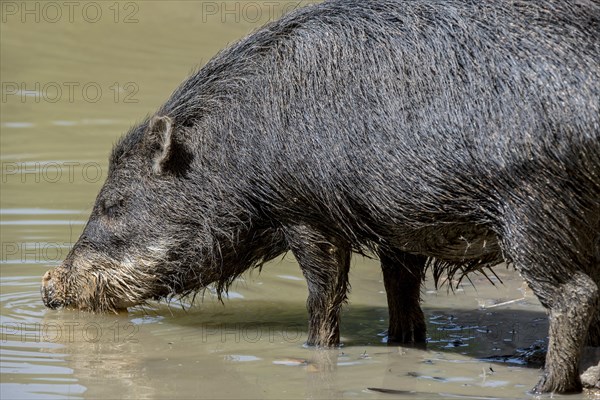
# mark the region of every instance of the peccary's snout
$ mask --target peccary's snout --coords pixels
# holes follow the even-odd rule
[[[48,270],[44,275],[42,279],[41,292],[42,298],[44,303],[46,307],[53,309],[59,308],[64,304],[56,298],[56,294],[55,283],[53,277],[52,270]]]

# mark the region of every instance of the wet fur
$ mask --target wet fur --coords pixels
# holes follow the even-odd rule
[[[99,196],[90,221],[69,259],[53,274],[65,293],[82,287],[89,308],[109,309],[112,296],[129,296],[132,301],[190,293],[214,282],[220,294],[240,274],[292,249],[309,283],[310,340],[313,344],[332,345],[339,341],[339,309],[348,291],[347,268],[351,251],[381,255],[390,307],[390,326],[403,341],[425,340],[418,291],[404,289],[394,281],[419,285],[428,258],[438,280],[444,273],[459,274],[509,261],[518,269],[553,318],[546,376],[535,390],[567,392],[581,389],[576,367],[583,336],[591,322],[589,343],[598,343],[600,264],[600,161],[599,58],[600,4],[593,0],[563,1],[332,1],[298,10],[224,50],[182,84],[156,114],[162,123],[150,118],[131,130],[116,146],[111,157],[109,177]],[[124,259],[143,260],[149,243],[169,243],[147,268],[122,269]],[[77,272],[80,257],[87,258],[85,271],[105,270],[101,293],[86,292],[91,272]],[[95,262],[85,253],[87,245],[107,260]],[[64,281],[70,273],[82,278]]]

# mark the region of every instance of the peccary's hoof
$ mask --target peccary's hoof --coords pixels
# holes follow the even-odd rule
[[[414,341],[411,335],[411,339],[407,339],[405,335],[388,335],[384,337],[384,341],[387,345],[392,346],[399,346],[415,348],[420,349],[426,349],[426,341]]]
[[[581,376],[581,380],[584,388],[593,389],[600,389],[600,361],[597,366],[593,366],[588,368]]]
[[[344,344],[340,342],[336,343],[327,344],[311,342],[308,341],[303,343],[302,347],[304,348],[313,349],[321,349],[325,350],[336,349],[340,348],[344,346]]]
[[[533,388],[531,392],[532,394],[557,393],[565,394],[574,393],[579,393],[582,391],[582,387],[581,382],[578,378],[573,380],[573,382],[564,382],[553,380],[546,374],[540,379],[537,385]]]

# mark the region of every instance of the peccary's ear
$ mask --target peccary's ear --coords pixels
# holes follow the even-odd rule
[[[167,116],[155,116],[150,120],[146,137],[146,142],[150,151],[153,172],[159,175],[164,175],[169,173],[177,175],[185,175],[190,167],[192,159],[192,154],[189,149],[185,146],[183,137],[179,137],[175,133],[172,119]]]

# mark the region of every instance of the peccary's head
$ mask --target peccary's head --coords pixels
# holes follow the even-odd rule
[[[221,180],[197,170],[196,137],[188,131],[174,127],[169,117],[156,117],[133,129],[115,146],[110,161],[107,180],[98,195],[90,217],[79,239],[62,264],[44,275],[41,290],[44,303],[51,308],[68,307],[94,311],[116,310],[143,303],[149,299],[156,299],[192,292],[216,281],[220,293],[234,278],[264,256],[261,243],[270,241],[265,230],[250,232],[239,220],[244,218],[226,204],[224,190],[215,190]],[[245,249],[246,243],[254,242],[251,249]],[[229,221],[238,218],[237,228]]]

